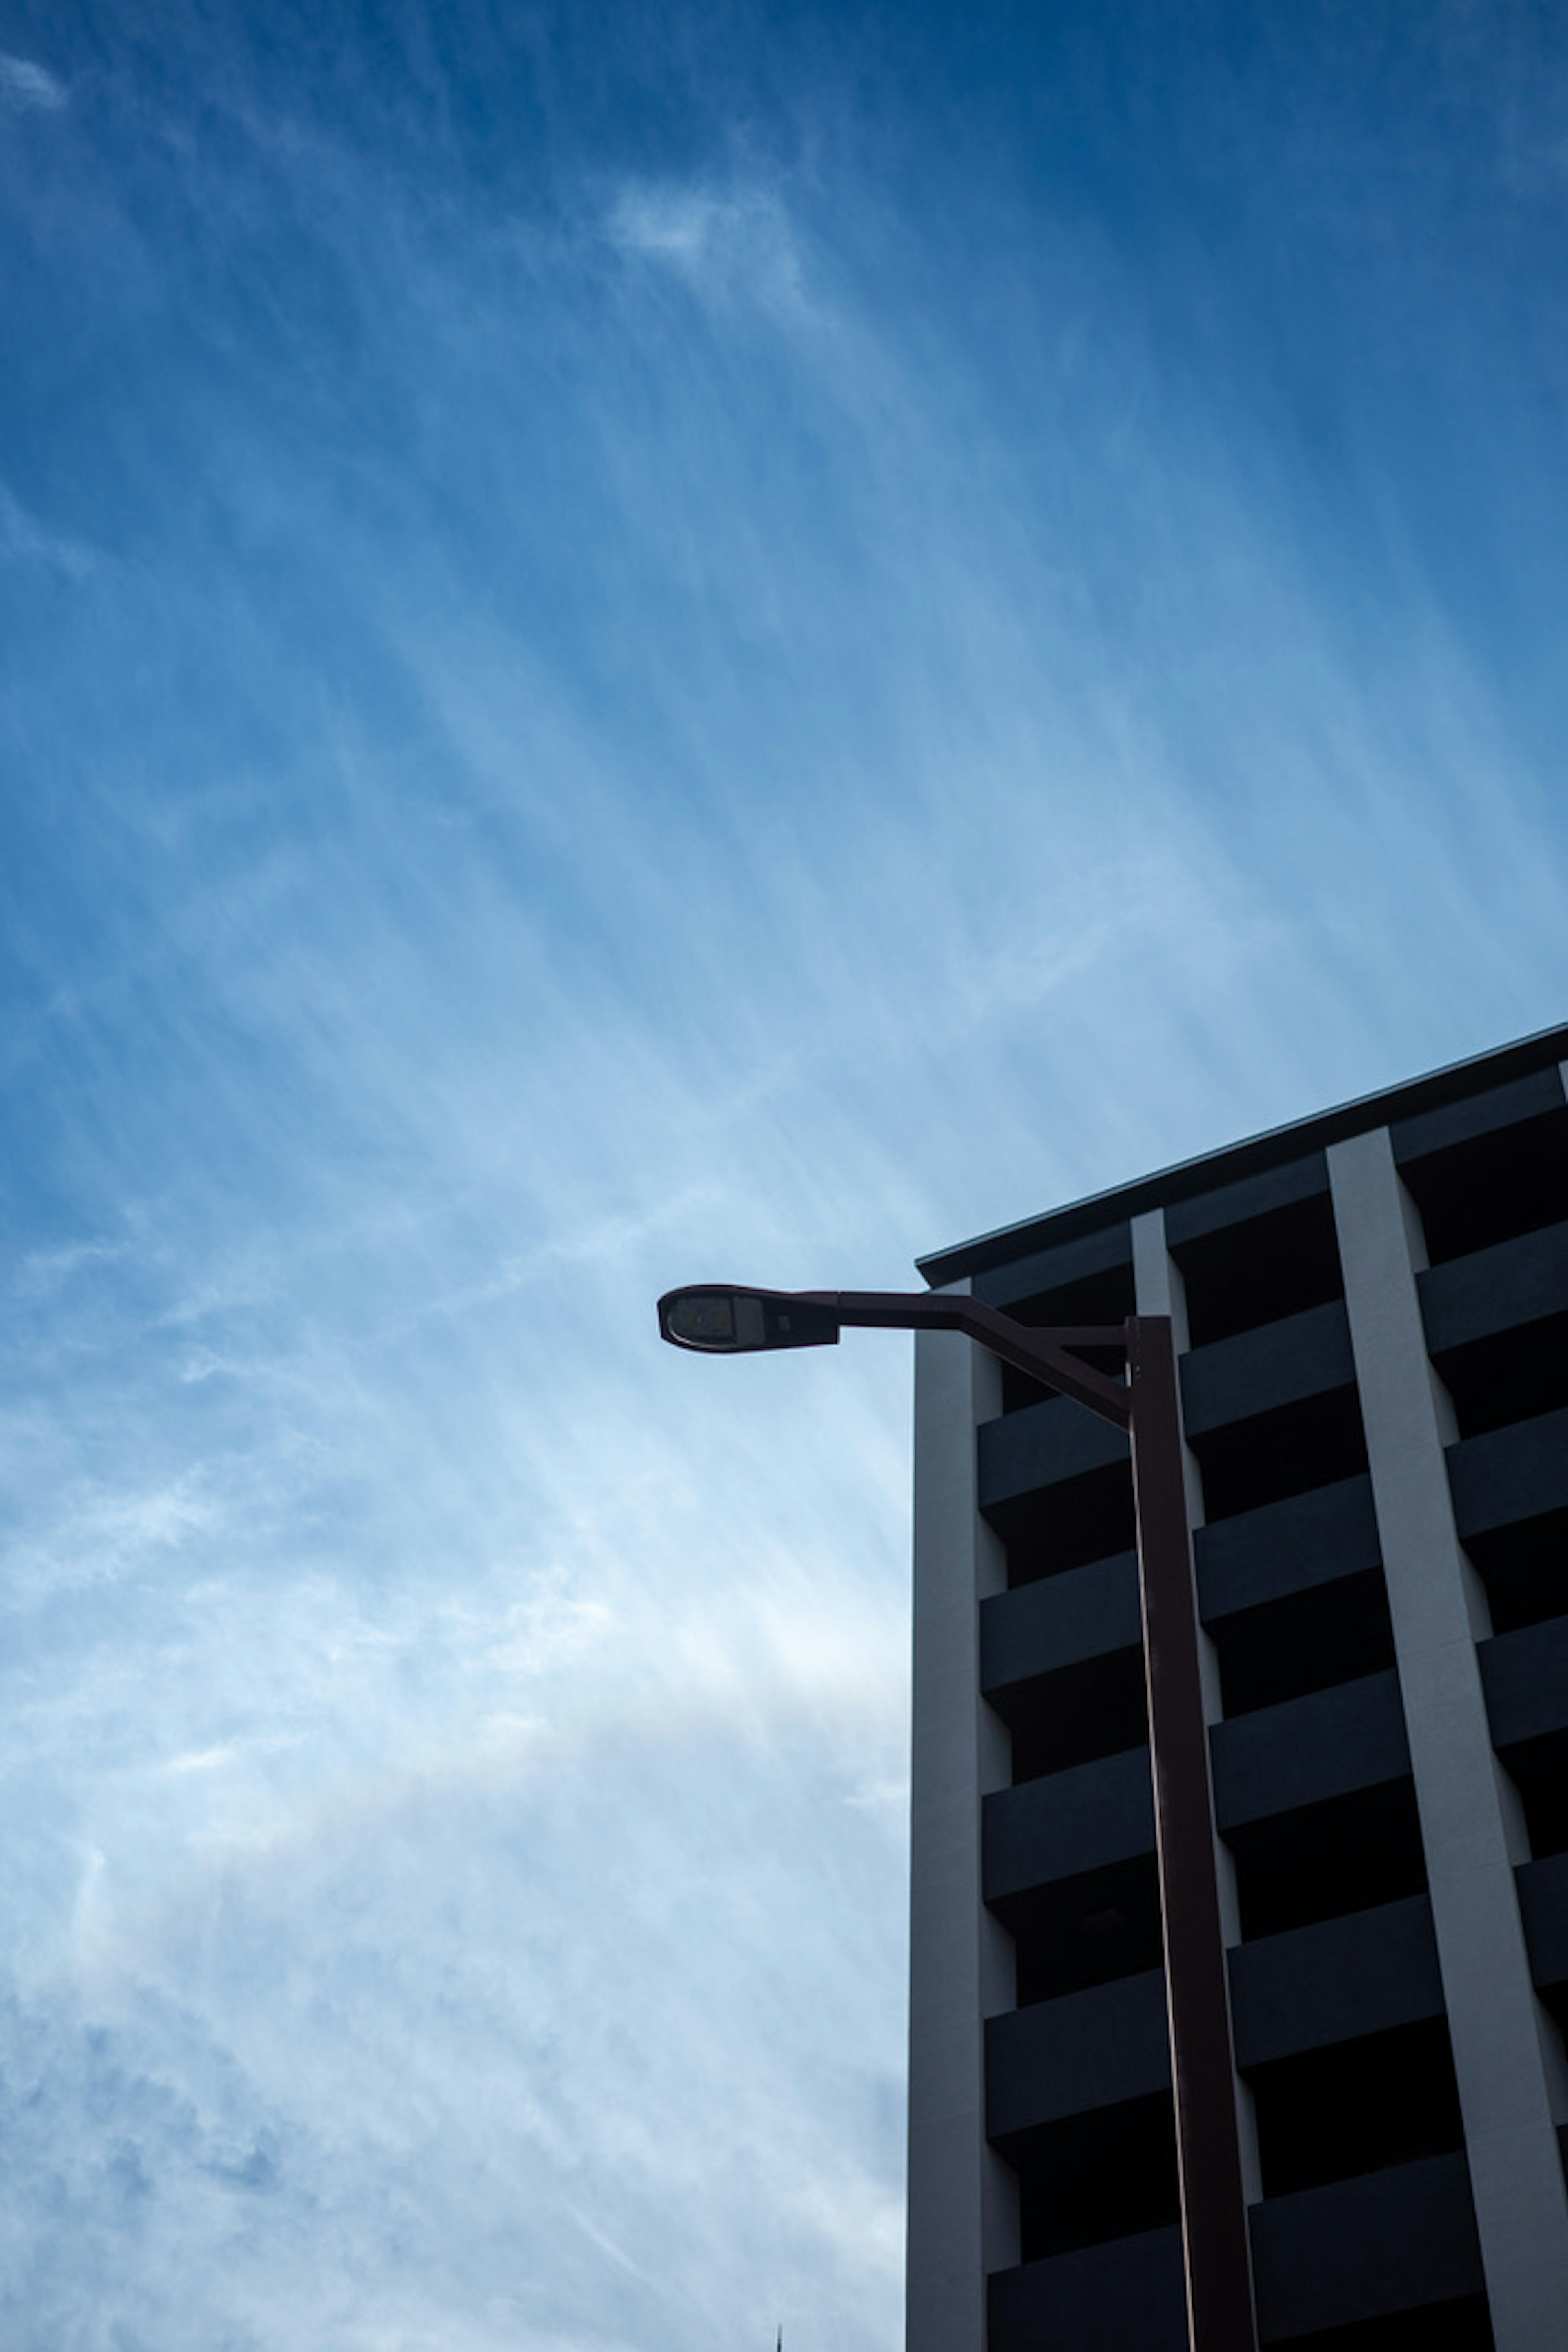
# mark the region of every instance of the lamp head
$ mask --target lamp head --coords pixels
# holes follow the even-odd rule
[[[683,1287],[665,1294],[658,1307],[660,1334],[668,1342],[694,1351],[726,1354],[837,1343],[840,1326],[827,1297],[707,1285]]]

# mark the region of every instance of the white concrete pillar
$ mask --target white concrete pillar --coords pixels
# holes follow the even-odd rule
[[[907,2336],[908,2352],[985,2352],[985,2274],[1019,2261],[1016,2180],[985,2140],[984,2020],[1015,2006],[1013,1942],[982,1903],[981,1798],[1010,1781],[1010,1742],[1005,1727],[980,1698],[979,1600],[1005,1587],[1005,1549],[977,1512],[976,1426],[1001,1412],[1000,1366],[961,1333],[920,1332],[916,1344]]]
[[[1331,1146],[1328,1159],[1349,1316],[1480,2243],[1498,2352],[1562,2352],[1568,2342],[1568,2207],[1553,2120],[1561,2103],[1562,2043],[1533,1993],[1511,1869],[1518,1853],[1517,1801],[1492,1749],[1475,1643],[1488,1632],[1482,1591],[1457,1538],[1444,1459],[1452,1411],[1426,1356],[1415,1277],[1424,1259],[1417,1217],[1398,1176],[1386,1129]]]

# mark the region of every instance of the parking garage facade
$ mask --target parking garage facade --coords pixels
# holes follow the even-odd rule
[[[1167,1312],[1175,1325],[1258,2337],[1302,2352],[1559,2352],[1568,2341],[1568,1028],[923,1260],[921,1272],[1036,1325],[1086,1326]],[[1180,2352],[1186,2336],[1131,1475],[1125,1435],[947,1332],[917,1341],[909,2352]]]

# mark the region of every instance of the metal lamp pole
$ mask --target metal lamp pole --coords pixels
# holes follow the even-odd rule
[[[1133,1316],[1121,1326],[1037,1329],[965,1295],[843,1292],[784,1293],[703,1285],[670,1292],[658,1303],[661,1336],[689,1350],[727,1354],[837,1342],[841,1327],[961,1330],[1022,1372],[1129,1432],[1132,1465],[1190,2352],[1258,2352],[1190,1542],[1186,1511],[1174,1344],[1169,1318]],[[1112,1380],[1073,1352],[1084,1347],[1124,1351],[1126,1381]]]

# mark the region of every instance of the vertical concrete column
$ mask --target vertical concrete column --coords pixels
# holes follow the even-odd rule
[[[1493,1752],[1475,1644],[1487,1629],[1479,1585],[1457,1538],[1443,1454],[1452,1412],[1428,1361],[1415,1279],[1425,1256],[1415,1211],[1398,1177],[1386,1129],[1330,1147],[1328,1161],[1361,1401],[1476,2210],[1498,2352],[1561,2352],[1568,2338],[1568,2205],[1553,2123],[1553,2074],[1561,2068],[1562,2048],[1533,1992],[1518,1910],[1510,1849],[1511,1791]]]
[[[1190,1345],[1184,1283],[1180,1269],[1169,1253],[1163,1210],[1155,1209],[1131,1220],[1135,1298],[1138,1313],[1170,1317],[1179,1358]],[[1254,2104],[1249,2087],[1237,2076],[1236,2089],[1244,2188],[1248,2205],[1261,2200],[1262,2188]],[[1241,1936],[1234,1864],[1228,1849],[1215,1832],[1215,1853],[1222,1925],[1227,1948],[1240,1944]],[[1212,1725],[1223,1717],[1217,1657],[1200,1620],[1199,1641],[1206,1721]],[[1201,1470],[1190,1448],[1183,1444],[1189,1530],[1197,1530],[1205,1519]]]
[[[920,1332],[916,1341],[907,2330],[907,2352],[984,2352],[986,2273],[1018,2262],[1016,2182],[985,2139],[984,2020],[1015,2005],[1013,1943],[982,1903],[981,1809],[983,1796],[1010,1780],[1009,1735],[980,1697],[979,1600],[1005,1587],[1005,1551],[977,1512],[976,1425],[1001,1412],[1000,1370],[994,1360],[960,1333]]]

